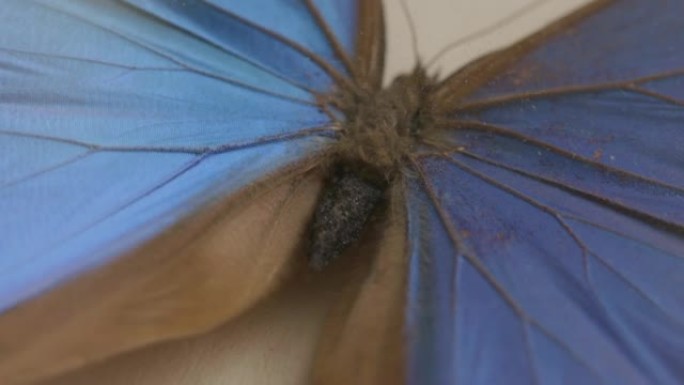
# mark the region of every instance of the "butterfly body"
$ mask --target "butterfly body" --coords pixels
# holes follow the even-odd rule
[[[271,292],[294,270],[309,243],[312,267],[319,269],[348,248],[371,256],[363,269],[354,269],[321,334],[312,377],[317,384],[574,384],[676,385],[684,378],[684,301],[678,289],[684,272],[684,174],[681,167],[684,62],[680,1],[601,0],[514,46],[488,56],[443,79],[434,79],[419,67],[383,89],[384,24],[380,1],[186,0],[7,0],[0,12],[0,146],[0,211],[11,213],[1,217],[0,344],[13,353],[0,357],[0,376],[9,383],[26,382],[160,340],[200,333],[240,314]],[[387,206],[369,244],[352,245],[381,206]],[[321,188],[321,170],[328,172],[328,187]]]
[[[313,222],[311,253],[312,265],[319,269],[343,251],[345,247],[358,240],[362,229],[381,198],[387,198],[385,192],[388,185],[399,182],[399,177],[408,170],[409,159],[418,151],[427,133],[433,132],[435,119],[430,101],[436,80],[427,76],[426,70],[419,66],[411,73],[399,76],[386,88],[368,89],[362,84],[354,84],[350,87],[337,90],[321,98],[322,108],[341,111],[343,117],[339,122],[339,140],[331,148],[332,173]],[[332,218],[350,218],[342,222]],[[348,229],[350,234],[345,234],[339,229]],[[336,239],[332,234],[339,234],[340,240]],[[340,215],[332,215],[333,211],[338,211]],[[359,222],[355,226],[350,222]],[[324,253],[321,249],[330,249]]]

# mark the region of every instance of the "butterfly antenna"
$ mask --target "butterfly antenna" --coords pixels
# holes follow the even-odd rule
[[[402,10],[408,23],[411,36],[412,49],[414,57],[416,67],[420,66],[420,58],[418,50],[417,31],[416,25],[410,11],[407,0],[401,0],[400,2]]]
[[[427,62],[426,68],[430,68],[441,58],[451,51],[455,49],[487,35],[512,23],[532,11],[550,1],[551,0],[537,0],[531,2],[508,16],[500,20],[495,23],[467,35],[449,44],[444,47]]]

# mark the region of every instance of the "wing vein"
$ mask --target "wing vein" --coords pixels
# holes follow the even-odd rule
[[[622,212],[641,218],[647,218],[656,222],[679,229],[684,229],[680,224],[673,222],[649,213],[632,208],[628,205],[596,194],[547,177],[536,175],[519,168],[506,165],[480,156],[467,151],[460,151],[461,154],[492,165],[538,181],[548,185],[556,186],[567,192],[584,196],[589,197],[596,201],[601,202]]]
[[[306,6],[333,49],[336,55],[344,65],[346,70],[356,78],[358,78],[358,74],[357,74],[349,56],[345,51],[342,45],[336,36],[316,5],[310,0],[304,0]]]
[[[316,106],[316,104],[310,101],[289,96],[270,91],[265,89],[253,86],[228,77],[216,74],[196,68],[162,51],[132,37],[125,35],[103,25],[98,24],[74,14],[73,14],[39,3],[41,5],[55,12],[63,14],[76,19],[82,22],[90,25],[110,34],[125,40],[156,55],[169,61],[193,73],[247,90],[277,98],[294,102],[306,105]]]
[[[262,71],[280,79],[300,89],[312,94],[317,93],[314,90],[279,73],[236,51],[230,49],[198,34],[189,29],[173,23],[166,19],[143,8],[137,6],[133,4],[128,4],[132,7],[150,17],[182,33],[192,37],[222,52],[238,59],[255,67]],[[207,4],[217,9],[219,9],[212,4]],[[252,29],[252,25],[244,24]],[[243,19],[237,18],[241,23]]]
[[[213,8],[229,17],[233,18],[245,25],[293,49],[312,61],[334,79],[339,86],[354,88],[353,84],[348,78],[333,67],[332,65],[322,58],[301,45],[276,32],[265,28],[242,17],[218,5],[201,0]]]
[[[512,296],[507,293],[505,288],[498,280],[480,260],[476,253],[468,248],[463,237],[460,236],[448,216],[442,208],[436,193],[429,182],[425,172],[422,167],[416,159],[412,157],[411,161],[418,173],[425,187],[428,196],[432,202],[445,228],[456,248],[460,253],[485,279],[521,320],[523,324],[533,326],[543,334],[553,341],[582,365],[595,374],[597,378],[600,378],[594,369],[570,347],[563,341],[558,338],[535,319],[528,314],[524,309]],[[532,352],[526,349],[526,353],[530,362],[533,358],[529,356]]]
[[[589,85],[570,86],[553,88],[537,91],[530,91],[494,96],[486,99],[463,103],[457,106],[453,111],[456,112],[472,112],[494,106],[504,105],[508,103],[540,98],[583,93],[587,93],[614,90],[636,91],[632,87],[640,86],[644,83],[666,79],[684,75],[684,69],[676,69],[647,76],[639,77],[622,81],[604,83]]]
[[[507,184],[494,179],[453,158],[448,158],[454,164],[491,185],[502,189],[518,199],[531,205],[556,220],[564,231],[580,249],[582,253],[584,277],[588,287],[597,304],[601,307],[603,314],[607,319],[611,319],[610,312],[604,301],[596,289],[589,272],[588,257],[592,256],[617,276],[622,281],[639,295],[639,297],[657,309],[662,315],[675,324],[684,325],[684,322],[678,320],[671,315],[659,304],[639,287],[597,253],[591,249],[573,229],[571,225],[567,223],[562,213]],[[615,343],[632,362],[639,368],[640,364],[636,355],[632,349],[624,346],[624,339],[612,332],[610,332]]]
[[[498,125],[474,121],[470,121],[451,120],[445,122],[453,127],[458,126],[464,127],[470,129],[479,130],[496,134],[517,140],[522,143],[535,145],[554,152],[564,157],[569,158],[611,173],[635,179],[650,184],[656,185],[663,188],[673,190],[679,193],[684,193],[684,188],[640,175],[633,172],[602,163],[559,147],[552,144]],[[466,152],[463,146],[455,146],[449,151],[462,153]],[[427,143],[434,146],[431,142],[425,142]]]
[[[67,166],[87,157],[88,156],[93,154],[97,151],[90,150],[82,153],[75,156],[52,165],[46,168],[32,173],[17,179],[8,181],[0,185],[0,189],[12,187],[31,180],[38,177]]]
[[[67,144],[85,148],[92,152],[112,152],[171,153],[201,155],[206,154],[218,154],[278,142],[282,142],[309,136],[314,136],[319,135],[324,137],[326,133],[333,132],[325,127],[316,127],[295,132],[261,137],[242,143],[230,143],[222,145],[214,146],[182,147],[144,146],[116,146],[100,145],[71,139],[55,137],[46,135],[4,130],[0,130],[0,135],[29,138]]]
[[[0,272],[0,277],[12,271],[20,264],[30,263],[33,261],[39,261],[41,256],[48,250],[54,249],[63,244],[83,233],[91,229],[118,213],[157,191],[172,182],[197,166],[210,155],[203,155],[197,156],[192,159],[170,175],[141,193],[133,197],[126,202],[116,207],[99,217],[91,221],[75,231],[62,237],[58,240],[44,247],[32,257],[29,257],[9,266],[4,269],[5,273]]]

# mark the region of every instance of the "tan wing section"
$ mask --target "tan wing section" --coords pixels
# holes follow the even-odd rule
[[[41,383],[40,385],[265,385],[302,385],[308,383],[316,345],[325,316],[338,292],[348,281],[342,269],[321,274],[314,273],[305,267],[296,272],[285,286],[244,314],[210,332],[191,337],[166,342],[130,352]]]
[[[166,339],[177,338],[203,332],[241,314],[282,284],[295,268],[306,264],[303,248],[306,230],[321,186],[321,177],[309,170],[315,162],[309,161],[211,206],[176,225],[166,233],[112,264],[90,273],[8,312],[0,318],[0,382],[5,385],[24,384],[93,362],[115,354]]]

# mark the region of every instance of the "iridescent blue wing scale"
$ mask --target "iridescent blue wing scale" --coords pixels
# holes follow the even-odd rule
[[[684,37],[679,26],[684,6],[675,1],[621,1],[604,1],[517,46],[480,62],[486,82],[464,76],[471,68],[448,79],[438,94],[438,107],[452,118],[438,123],[443,129],[412,162],[415,176],[406,183],[410,264],[407,295],[408,379],[412,384],[678,384],[684,376],[681,352],[684,348],[684,298],[677,290],[684,276],[684,183],[679,128],[684,112]],[[381,77],[381,45],[373,38],[354,40],[365,27],[368,37],[382,29],[369,18],[357,20],[356,4],[318,0],[303,1],[7,0],[0,12],[0,282],[0,311],[8,310],[46,290],[104,264],[155,237],[214,197],[230,195],[320,150],[333,132],[329,118],[316,108],[316,96],[349,77],[376,85]],[[359,54],[370,68],[356,65]]]
[[[496,66],[499,59],[508,55],[516,59],[459,102],[452,99],[442,107],[452,112],[448,121],[438,122],[444,129],[431,148],[414,160],[418,177],[409,183],[409,225],[412,259],[409,286],[410,382],[414,384],[444,384],[455,378],[457,384],[680,384],[684,375],[684,297],[679,289],[684,281],[684,165],[682,125],[683,117],[684,41],[680,19],[684,6],[680,1],[645,2],[625,0],[596,3],[576,17],[480,63]],[[445,83],[445,95],[458,87],[459,73]]]
[[[230,1],[80,0],[42,1],[6,0],[0,12],[0,249],[0,312],[6,312],[44,292],[106,264],[155,237],[214,199],[230,196],[283,169],[302,162],[318,153],[335,133],[330,118],[316,106],[316,97],[349,76],[341,52],[354,55],[356,3],[342,5],[326,1]],[[331,45],[330,33],[339,38],[338,48]]]

